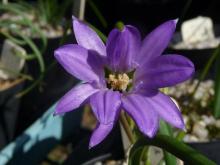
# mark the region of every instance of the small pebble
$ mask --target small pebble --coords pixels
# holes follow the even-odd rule
[[[184,141],[189,142],[198,142],[199,140],[196,136],[192,135],[185,135],[184,140]]]
[[[215,124],[216,121],[214,117],[212,116],[201,115],[203,116],[201,117],[205,124],[207,125],[211,125]]]
[[[215,126],[218,128],[220,128],[220,119],[215,122]]]
[[[202,140],[206,140],[208,137],[208,130],[204,127],[206,126],[204,122],[202,121],[199,122],[194,124],[192,134],[193,134],[198,137],[198,138]]]

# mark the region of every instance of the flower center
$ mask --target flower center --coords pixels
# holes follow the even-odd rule
[[[128,87],[131,82],[131,79],[129,79],[128,75],[124,73],[122,74],[109,74],[108,78],[107,79],[107,84],[109,87],[110,88],[114,90],[122,91],[126,91]]]

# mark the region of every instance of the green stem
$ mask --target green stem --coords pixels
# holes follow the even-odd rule
[[[36,81],[27,88],[21,92],[16,95],[16,97],[21,97],[27,94],[28,93],[38,85],[48,73],[57,63],[55,60],[50,64],[48,65],[44,72],[42,72]],[[64,35],[63,36],[60,41],[59,45],[62,45],[64,43],[67,38],[67,32],[71,25],[71,24],[68,23],[65,27]]]
[[[148,159],[147,155],[149,147],[147,146],[145,146],[142,150],[141,154],[140,159],[141,160],[144,162],[148,162]]]
[[[135,141],[133,135],[127,120],[123,111],[120,116],[120,121],[127,135],[129,140],[131,143],[132,145]]]
[[[0,34],[4,35],[5,37],[9,39],[13,42],[19,45],[24,45],[27,43],[25,41],[18,39],[14,37],[8,33],[3,31],[0,31]]]
[[[187,1],[184,7],[180,17],[179,18],[178,23],[177,21],[176,29],[180,29],[180,26],[185,16],[191,5],[192,1],[193,0],[187,0]]]
[[[149,139],[151,138],[144,137],[138,140],[133,146],[130,152],[131,156],[139,147],[142,147],[146,145],[151,145],[159,147],[171,153],[179,158],[185,162],[186,162],[193,165],[217,165],[216,163],[210,160],[206,157],[200,153],[184,143],[180,141],[176,140],[176,139],[166,135],[159,135],[159,134],[154,137],[155,138]]]
[[[107,28],[108,25],[107,22],[104,17],[101,13],[97,6],[96,5],[93,1],[94,0],[89,0],[86,2],[90,5],[91,9],[92,9],[99,20],[104,28]]]
[[[40,51],[34,42],[28,37],[21,34],[20,33],[17,29],[14,29],[14,32],[25,41],[32,50],[34,53],[38,61],[40,67],[40,71],[41,73],[45,71],[45,66],[44,61],[42,55]]]
[[[32,81],[33,81],[33,78],[30,76],[29,75],[18,72],[16,72],[12,70],[1,65],[0,64],[0,69],[3,70],[12,74],[14,74],[21,77],[21,78],[26,79]]]
[[[35,83],[33,83],[27,88],[16,95],[17,98],[19,98],[25,95],[31,91],[33,89],[43,80],[44,76],[44,74],[41,74],[38,78],[38,79],[33,82]]]
[[[200,76],[197,85],[196,83],[196,88],[195,86],[193,93],[192,91],[192,96],[194,96],[201,82],[202,81],[204,80],[207,75],[207,74],[210,69],[210,68],[212,65],[214,61],[220,53],[220,45],[219,45],[211,56],[211,58],[210,58],[205,66],[205,67],[202,72]]]

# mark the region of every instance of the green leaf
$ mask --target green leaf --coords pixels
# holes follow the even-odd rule
[[[185,162],[190,164],[193,165],[217,165],[216,163],[211,160],[208,159],[208,158],[189,146],[182,142],[172,137],[165,135],[157,135],[152,139],[145,137],[141,138],[135,143],[131,149],[130,154],[131,156],[135,153],[138,148],[143,147],[147,145],[151,145],[159,147],[166,150],[167,151],[179,158]]]
[[[42,55],[39,49],[38,48],[30,38],[19,33],[20,32],[16,29],[14,29],[14,31],[16,34],[17,35],[23,39],[28,45],[32,50],[34,53],[38,61],[40,68],[40,72],[44,72],[45,70],[44,59],[43,61]]]
[[[176,157],[169,153],[170,152],[164,151],[163,154],[164,152],[164,156],[165,164],[168,165],[176,165]]]
[[[216,62],[216,69],[215,74],[216,72],[215,79],[215,88],[214,103],[214,115],[217,119],[218,118],[220,117],[220,73],[219,75],[220,71],[220,54],[219,56],[220,52],[220,45],[216,52],[217,59]]]
[[[14,13],[18,14],[23,16],[24,9],[26,12],[25,8],[24,8],[20,5],[16,3],[7,3],[9,4],[1,5],[0,6],[0,10],[8,11]]]
[[[24,79],[26,79],[32,81],[33,81],[33,78],[29,75],[18,72],[16,72],[12,70],[9,68],[7,68],[3,66],[0,64],[0,69],[8,72],[19,76]]]
[[[144,149],[144,147],[142,147],[138,148],[137,150],[135,150],[134,154],[133,152],[131,157],[129,157],[129,163],[127,164],[132,165],[137,165],[141,164],[141,159],[142,153]]]
[[[149,160],[147,158],[148,147],[145,146],[144,148],[144,146],[139,148],[133,153],[130,153],[129,161],[129,165],[137,165],[141,164],[141,161],[147,163],[148,163]],[[167,135],[172,137],[173,136],[173,132],[172,127],[163,121],[161,121],[160,124],[160,134]],[[168,152],[164,150],[163,151],[164,155],[164,159],[167,165],[176,165],[176,157],[171,154]],[[135,139],[138,139],[142,137],[142,135],[137,129],[136,131],[136,136],[138,136],[139,137]]]
[[[92,9],[99,20],[104,28],[106,28],[108,26],[107,22],[102,14],[96,5],[93,1],[94,0],[88,0],[87,2],[91,8]]]
[[[160,128],[159,132],[162,134],[166,135],[173,136],[173,132],[172,127],[168,124],[161,120],[160,123]]]
[[[173,137],[173,132],[172,127],[163,121],[160,121],[160,128],[159,132],[164,135],[167,135]],[[171,154],[168,152],[164,150],[163,151],[164,155],[164,159],[167,165],[176,165],[176,157]]]
[[[25,95],[31,91],[33,89],[42,81],[44,77],[44,73],[41,73],[39,77],[37,78],[39,79],[37,79],[28,87],[19,93],[15,95],[17,96],[15,97],[19,98]]]
[[[23,23],[30,27],[31,30],[34,35],[34,33],[39,34],[38,36],[41,40],[43,44],[42,49],[41,47],[41,52],[42,52],[46,49],[47,45],[47,38],[45,34],[43,33],[39,27],[33,24],[31,20],[27,19],[23,19]]]
[[[176,139],[182,141],[186,134],[186,132],[185,131],[181,131],[177,133],[179,134],[176,135]]]
[[[22,59],[27,60],[27,61],[36,59],[36,56],[33,54],[24,54],[19,52],[15,52],[15,55]]]
[[[28,87],[16,95],[16,97],[21,97],[25,95],[38,86],[38,84],[40,84],[43,80],[43,79],[48,73],[48,72],[52,70],[53,68],[57,63],[58,62],[54,60],[51,64],[49,64],[44,72],[40,73],[39,77]],[[68,23],[68,21],[65,27],[64,35],[63,36],[60,40],[59,45],[61,45],[65,42],[67,38],[66,35],[67,37],[67,32],[70,27],[71,27],[71,23]]]
[[[33,24],[32,20],[31,20],[23,13],[27,12],[27,6],[25,9],[22,5],[14,3],[8,3],[10,4],[0,6],[0,10],[4,10],[8,12],[11,12],[18,15],[22,16],[22,19],[16,20],[9,20],[11,19],[5,20],[1,23],[0,22],[0,26],[5,27],[9,27],[7,28],[13,32],[13,29],[11,29],[11,24],[17,24],[25,26],[27,26],[31,29],[32,33],[34,33],[38,34],[38,37],[42,40],[43,46],[42,45],[42,50],[43,52],[46,48],[47,44],[47,39],[46,37],[40,29],[39,27],[34,24]],[[19,43],[17,42],[18,40],[15,39],[15,37],[9,36],[9,34],[6,36],[6,34],[4,34],[6,37],[14,41],[16,43],[21,45],[20,42]]]
[[[18,39],[14,37],[8,33],[3,31],[0,31],[1,34],[13,42],[19,45],[24,45],[27,43],[25,41]]]
[[[192,95],[193,96],[197,90],[199,86],[200,83],[202,83],[200,82],[204,80],[208,73],[208,72],[213,64],[215,60],[220,53],[220,45],[219,45],[209,59],[206,64],[203,70],[202,71],[201,75],[199,76],[199,80],[195,87],[193,92]]]

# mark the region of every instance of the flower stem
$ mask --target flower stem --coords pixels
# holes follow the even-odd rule
[[[196,86],[193,91],[191,95],[193,97],[197,91],[198,88],[200,84],[205,78],[207,76],[208,72],[213,64],[215,60],[218,56],[220,53],[220,43],[213,53],[207,63],[202,71],[201,75],[199,76],[198,83],[197,82]]]
[[[120,116],[120,121],[127,135],[129,140],[131,143],[132,145],[135,141],[133,135],[127,120],[124,113],[122,112]]]
[[[138,148],[151,145],[154,146],[159,147],[166,150],[167,151],[172,154],[184,161],[185,163],[195,165],[217,165],[216,163],[211,160],[210,160],[205,156],[191,147],[180,141],[172,137],[167,135],[157,134],[154,138],[150,139],[152,138],[143,137],[137,140],[130,150],[130,161],[135,155],[135,153]]]

